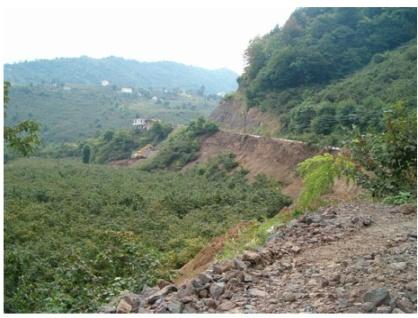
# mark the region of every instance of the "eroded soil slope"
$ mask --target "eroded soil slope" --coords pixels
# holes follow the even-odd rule
[[[273,136],[278,134],[280,130],[280,121],[278,117],[272,113],[260,111],[257,107],[253,107],[247,110],[245,103],[242,99],[236,97],[232,99],[221,101],[217,108],[210,115],[209,119],[217,122],[222,129],[226,130],[230,130],[242,133],[250,133],[259,134],[265,136]]]
[[[204,162],[220,154],[227,152],[233,152],[236,156],[236,160],[241,166],[250,171],[250,176],[254,176],[258,174],[264,174],[277,180],[283,184],[283,193],[295,198],[297,195],[302,181],[296,175],[296,167],[298,163],[314,155],[319,153],[319,150],[311,147],[301,142],[275,138],[269,138],[251,135],[247,135],[223,131],[220,131],[215,134],[203,140],[200,150],[199,159],[192,164],[199,162]]]

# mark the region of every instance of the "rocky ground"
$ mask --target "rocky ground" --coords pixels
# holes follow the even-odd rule
[[[145,287],[140,294],[124,293],[102,308],[101,312],[197,313],[201,312],[210,313],[226,312],[235,313],[411,313],[417,312],[417,244],[416,206],[406,205],[398,207],[386,206],[378,204],[344,204],[339,206],[324,208],[314,213],[305,215],[274,231],[265,246],[257,251],[248,251],[238,258],[213,265],[211,269],[199,274],[189,282],[179,286],[162,281],[154,288]]]

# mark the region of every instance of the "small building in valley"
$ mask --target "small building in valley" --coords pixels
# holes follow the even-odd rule
[[[150,119],[140,118],[136,118],[135,120],[134,118],[133,124],[134,128],[140,130],[149,130],[155,122],[159,121],[160,120]]]
[[[122,93],[132,94],[133,91],[132,88],[124,87],[122,87],[121,90]]]

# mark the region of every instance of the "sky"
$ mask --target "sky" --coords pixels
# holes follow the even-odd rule
[[[250,40],[256,36],[265,34],[277,25],[282,26],[290,15],[297,7],[318,6],[417,6],[413,0],[296,0],[289,1],[280,0],[58,0],[1,0],[0,4],[2,11],[3,62],[8,63],[45,58],[88,56],[98,58],[112,55],[142,61],[155,61],[166,60],[213,69],[225,67],[241,73],[245,65],[244,52]]]
[[[225,67],[241,73],[245,65],[244,52],[250,40],[256,36],[265,34],[277,25],[283,25],[295,7],[289,5],[275,8],[261,7],[225,7],[221,8],[207,7],[140,7],[132,8],[96,7],[70,8],[58,7],[16,8],[6,8],[3,15],[4,41],[4,62],[9,63],[44,58],[88,56],[98,58],[109,56],[116,56],[143,61],[151,61],[168,60],[212,69]]]

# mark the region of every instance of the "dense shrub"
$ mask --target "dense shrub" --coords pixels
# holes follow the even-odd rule
[[[162,144],[158,154],[153,158],[142,166],[142,169],[150,171],[157,169],[163,169],[170,168],[176,170],[180,169],[193,160],[197,159],[200,146],[200,142],[203,137],[211,135],[218,131],[217,125],[202,118],[197,119],[199,120],[194,121],[184,128],[182,128],[170,135],[168,139]]]
[[[391,195],[401,192],[407,192],[416,195],[417,144],[416,129],[416,111],[412,112],[406,108],[403,103],[398,103],[388,109],[385,113],[385,118],[386,126],[384,132],[377,134],[368,134],[364,135],[357,133],[355,138],[349,145],[352,155],[353,160],[359,164],[366,171],[359,171],[358,178],[359,183],[371,191],[375,196],[382,197],[386,195]]]
[[[246,52],[246,56],[248,64],[239,80],[240,89],[245,92],[250,106],[259,105],[272,92],[277,92],[292,88],[325,84],[335,79],[339,79],[369,63],[374,55],[374,63],[383,62],[384,58],[379,58],[377,54],[394,48],[416,37],[416,8],[376,8],[372,10],[368,8],[301,8],[294,11],[282,28],[276,27],[270,33],[252,40]],[[272,103],[270,107],[277,107],[284,111],[282,103]]]
[[[298,165],[298,172],[303,179],[303,187],[296,204],[296,208],[301,210],[317,208],[321,203],[321,196],[329,192],[334,184],[336,178],[345,177],[353,178],[355,171],[355,167],[353,163],[343,155],[338,155],[334,156],[327,153],[325,154],[315,156],[304,161]]]
[[[4,214],[5,270],[5,312],[95,312],[98,307],[123,290],[139,291],[144,284],[154,284],[157,278],[171,278],[174,271],[186,262],[213,237],[223,234],[227,229],[241,220],[265,218],[274,214],[291,201],[281,194],[278,184],[260,177],[254,184],[247,182],[244,171],[236,167],[232,157],[228,155],[198,166],[184,173],[163,171],[150,173],[133,168],[117,169],[104,165],[83,165],[80,160],[62,159],[58,160],[38,159],[17,160],[5,165],[5,210]]]

